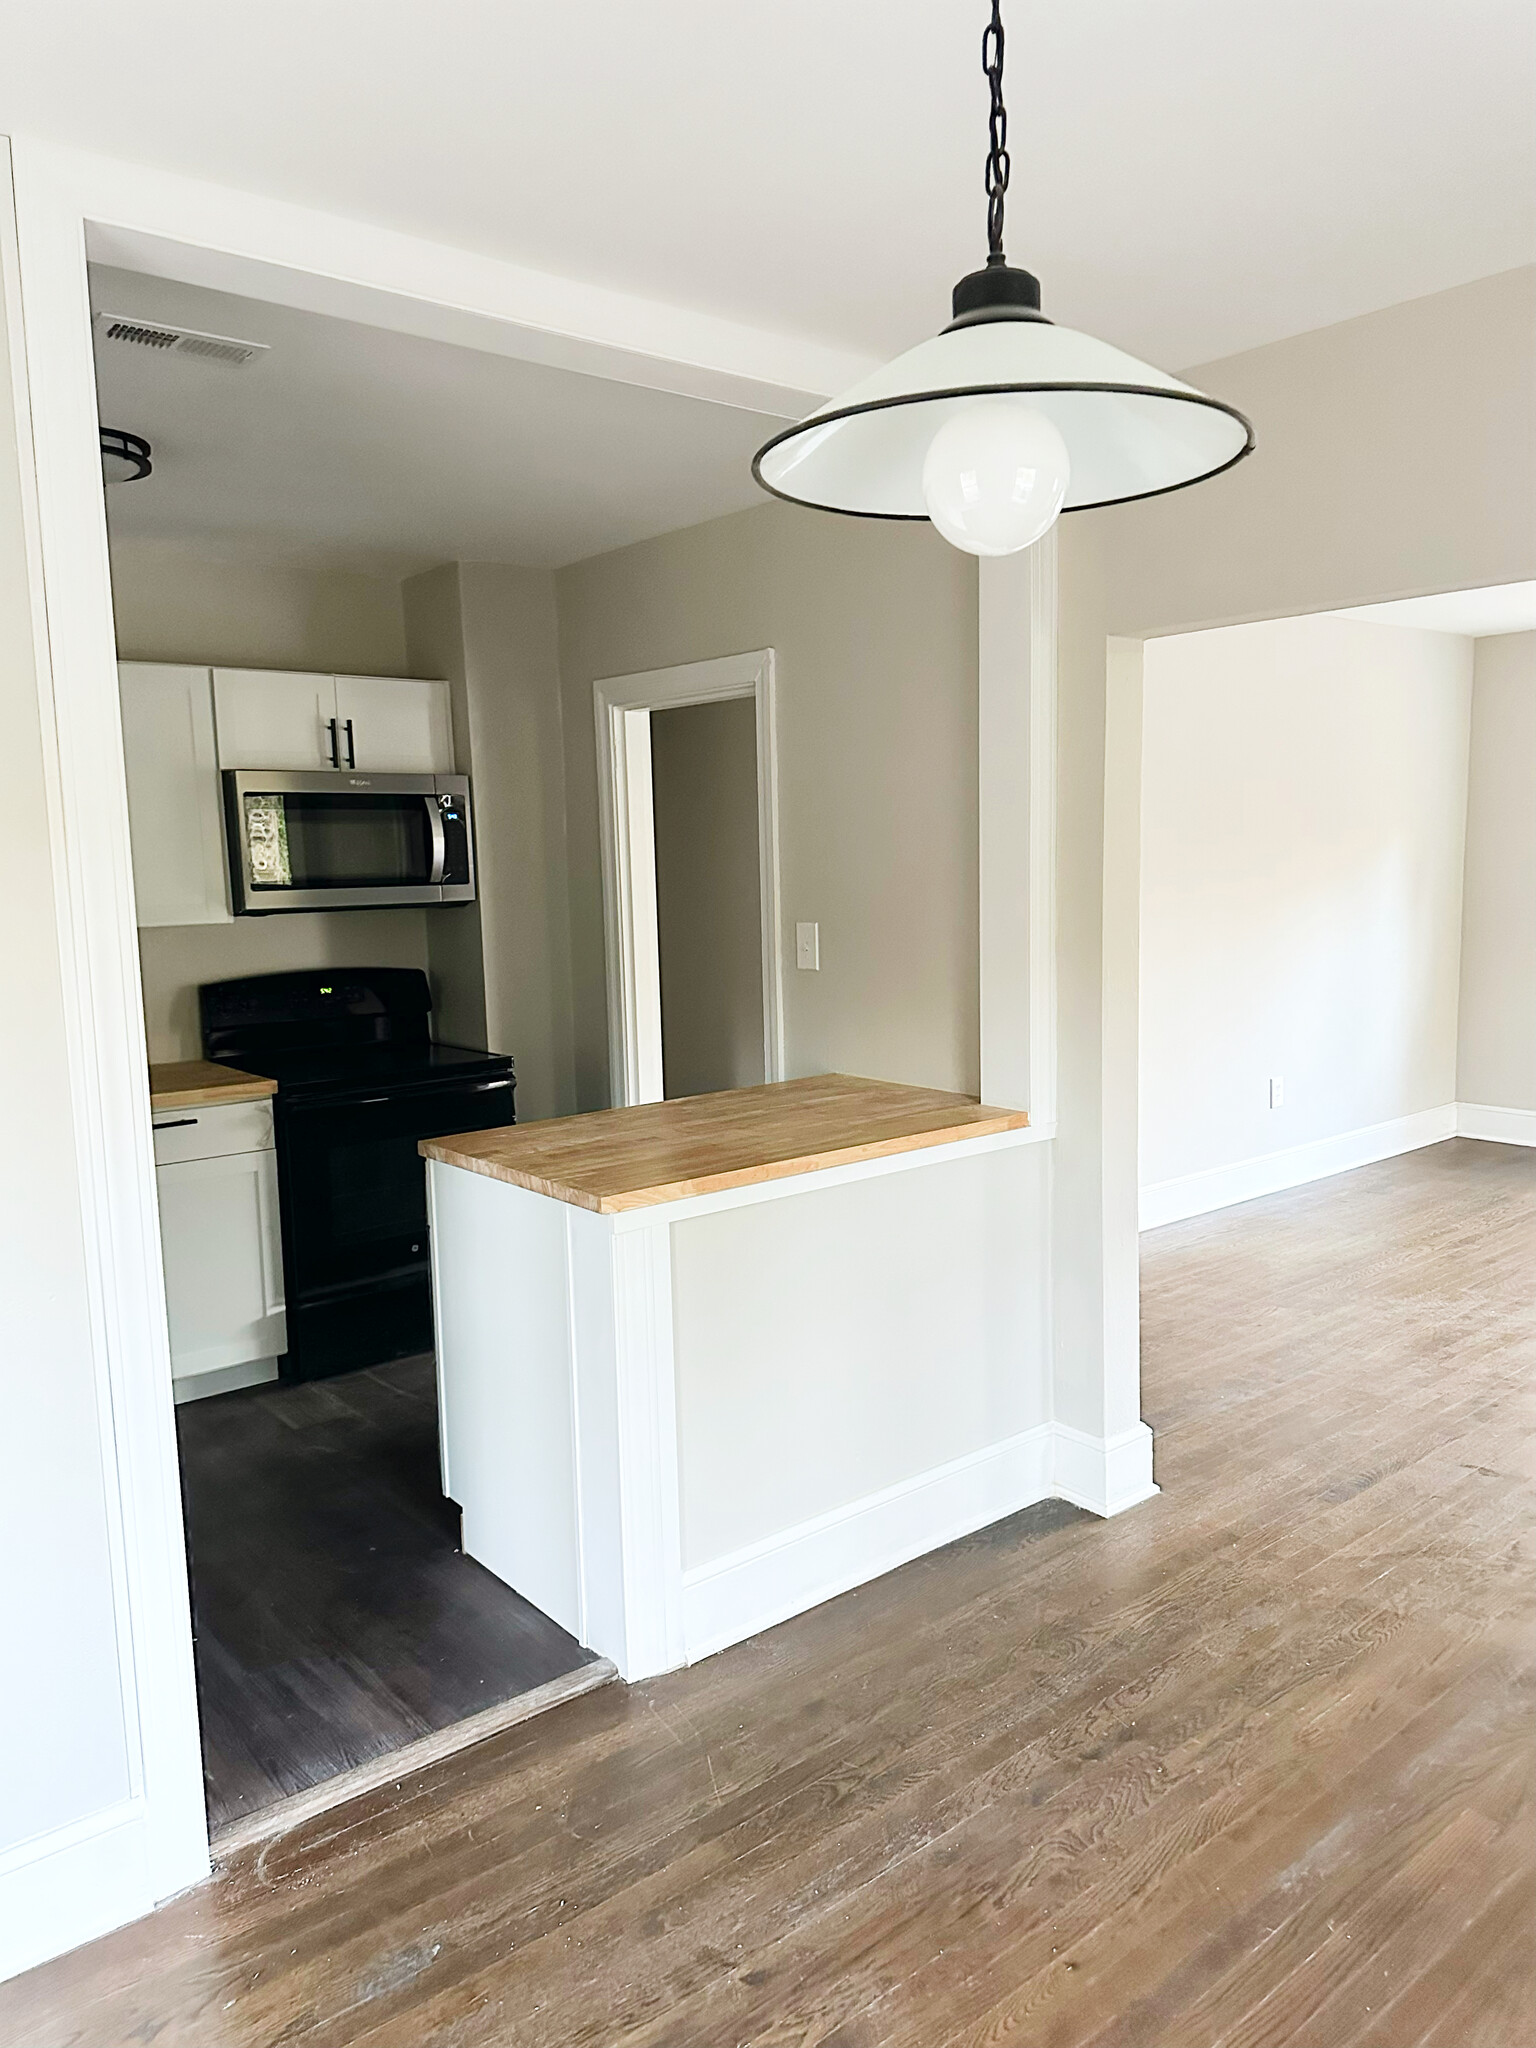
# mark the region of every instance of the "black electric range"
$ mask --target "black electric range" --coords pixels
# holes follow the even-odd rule
[[[290,1381],[325,1377],[429,1350],[433,1341],[425,1177],[418,1140],[514,1123],[514,1063],[506,1056],[435,1041],[430,1033],[431,997],[425,974],[415,969],[372,968],[292,972],[205,984],[198,990],[205,1056],[276,1080],[274,1106],[288,1336],[279,1374]]]

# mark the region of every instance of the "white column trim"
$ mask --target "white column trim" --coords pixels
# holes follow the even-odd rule
[[[1019,555],[986,559],[978,563],[978,742],[980,1042],[982,1100],[996,1106],[1028,1109],[1036,1128],[1053,1128],[1056,1114],[1056,885],[1057,547],[1054,527],[1037,545]]]

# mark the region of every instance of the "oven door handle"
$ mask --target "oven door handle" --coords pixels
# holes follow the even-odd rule
[[[425,797],[432,848],[431,865],[428,880],[430,884],[442,885],[446,864],[446,837],[439,798],[435,795]]]

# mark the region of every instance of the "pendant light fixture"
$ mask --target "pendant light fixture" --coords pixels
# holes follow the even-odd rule
[[[1004,33],[999,0],[993,0],[981,52],[991,100],[986,178],[989,249],[985,267],[962,278],[954,288],[951,324],[805,419],[770,439],[754,458],[753,475],[766,490],[791,502],[857,516],[913,520],[927,518],[957,547],[980,556],[1012,553],[1037,541],[1060,514],[1174,491],[1230,468],[1253,448],[1253,429],[1237,410],[1093,337],[1054,325],[1041,313],[1039,281],[1027,271],[1008,265],[1003,248],[1004,202],[1010,170],[1003,92]]]

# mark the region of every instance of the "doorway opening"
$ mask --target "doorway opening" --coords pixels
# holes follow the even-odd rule
[[[129,423],[155,451],[152,470],[105,484],[138,966],[184,1526],[206,1817],[217,1850],[269,1833],[605,1681],[614,1667],[462,1550],[459,1508],[444,1492],[423,1140],[572,1110],[570,992],[558,980],[567,910],[555,575],[562,562],[624,543],[645,513],[651,414],[680,402],[637,390],[616,400],[637,450],[625,500],[600,478],[590,378],[94,261],[89,267],[99,417]],[[760,422],[707,410],[699,431],[728,480]],[[553,540],[549,499],[507,491],[506,464],[568,479]],[[244,338],[246,362],[156,344],[177,332]]]
[[[1536,1141],[1536,1042],[1518,1026],[1536,982],[1536,719],[1536,584],[1523,583],[1151,638],[1142,648],[1140,954],[1140,1220],[1144,1230],[1185,1221],[1456,1137],[1528,1145]]]
[[[595,686],[609,1000],[611,1083],[615,1105],[651,1102],[784,1079],[783,1013],[773,652],[763,651],[599,681]]]

